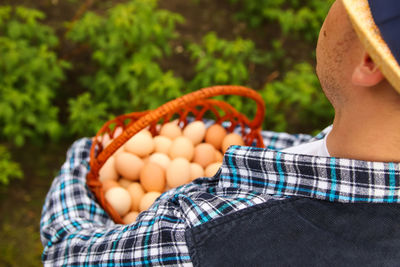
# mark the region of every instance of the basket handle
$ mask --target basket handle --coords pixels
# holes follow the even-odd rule
[[[91,165],[93,169],[98,170],[110,156],[135,134],[153,122],[157,121],[170,112],[175,112],[192,102],[195,101],[221,95],[236,95],[251,98],[256,102],[257,106],[256,114],[253,120],[251,121],[249,126],[254,129],[261,129],[262,124],[265,112],[265,105],[261,95],[254,90],[243,86],[214,86],[212,87],[204,88],[200,90],[190,93],[171,101],[144,115],[128,128],[108,146],[104,150]],[[92,146],[91,155],[91,159],[94,159],[95,148]]]

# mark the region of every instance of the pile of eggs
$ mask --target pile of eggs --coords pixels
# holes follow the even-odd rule
[[[235,133],[228,133],[220,124],[214,124],[207,129],[203,121],[194,121],[186,126],[183,130],[176,122],[167,123],[160,127],[159,135],[153,137],[149,130],[143,130],[132,137],[108,159],[99,172],[99,179],[102,184],[106,199],[109,203],[118,213],[126,224],[134,222],[140,212],[147,210],[164,191],[186,184],[199,177],[213,177],[222,165],[223,154],[230,145],[244,145],[242,137]],[[108,144],[113,140],[103,140],[103,146]],[[121,133],[121,129],[113,135],[116,137]]]

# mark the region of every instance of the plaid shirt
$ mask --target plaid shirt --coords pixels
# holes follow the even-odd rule
[[[200,178],[191,183],[169,191],[160,196],[148,211],[142,212],[135,223],[130,225],[116,225],[96,202],[94,197],[85,184],[85,177],[89,170],[89,152],[91,144],[90,139],[81,139],[74,143],[67,154],[67,159],[58,176],[54,181],[48,194],[43,209],[41,223],[41,237],[44,248],[42,258],[45,266],[127,266],[150,265],[173,265],[192,266],[185,235],[186,230],[228,214],[270,201],[278,201],[295,196],[345,203],[399,203],[400,167],[398,163],[389,163],[369,162],[346,159],[317,157],[282,153],[281,149],[313,140],[311,136],[268,132],[263,132],[263,136],[268,149],[233,146],[225,153],[222,167],[213,178]],[[315,138],[322,138],[326,130]]]

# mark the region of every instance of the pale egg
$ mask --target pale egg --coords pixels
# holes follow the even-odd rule
[[[115,139],[120,136],[123,132],[123,127],[119,126],[117,128],[116,126],[113,136],[114,140]]]
[[[139,174],[144,164],[142,160],[137,156],[133,154],[125,152],[121,152],[115,156],[115,167],[118,173],[125,178],[131,180],[138,180],[139,178]]]
[[[102,187],[104,191],[105,192],[114,187],[119,187],[120,185],[117,181],[109,179],[102,182]]]
[[[145,194],[141,200],[139,207],[140,212],[147,210],[148,210],[155,201],[161,194],[160,192],[149,192]]]
[[[112,141],[109,134],[107,133],[105,133],[102,137],[102,144],[103,148],[106,148]]]
[[[207,167],[205,170],[205,176],[208,177],[213,177],[218,171],[222,165],[222,163],[218,162],[217,163],[213,163],[208,166]]]
[[[191,163],[190,166],[190,180],[192,181],[200,177],[204,177],[205,172],[204,171],[203,167],[200,164],[196,163]]]
[[[157,136],[152,140],[154,140],[155,148],[155,150],[153,151],[161,153],[168,154],[169,151],[172,144],[172,140],[167,137],[163,136]]]
[[[226,135],[227,135],[227,130],[226,132],[225,128],[218,124],[213,124],[215,125],[210,126],[207,130],[205,138],[205,142],[206,142],[213,145],[216,149],[220,150],[222,146],[223,141]]]
[[[173,160],[172,159],[171,163],[167,169],[166,175],[168,187],[174,188],[190,182],[190,164],[188,160],[184,158],[177,158]]]
[[[196,121],[187,125],[183,131],[183,135],[191,140],[194,145],[196,145],[202,142],[204,138],[206,133],[206,129],[205,124],[201,121]]]
[[[150,191],[163,192],[164,189],[166,184],[165,172],[163,168],[159,165],[158,164],[153,162],[148,162],[150,163],[145,164],[142,169],[140,173],[140,182],[142,186],[145,190],[149,192]]]
[[[206,167],[210,164],[216,161],[215,157],[216,153],[215,152],[215,148],[210,144],[206,143],[202,143],[198,145],[197,145],[195,149],[194,154],[193,162],[200,164],[204,169]]]
[[[169,165],[171,161],[169,157],[166,154],[162,153],[153,153],[149,158],[149,162],[158,163],[156,164],[160,165],[165,171]]]
[[[229,133],[224,139],[222,145],[222,151],[225,153],[228,148],[233,145],[244,146],[244,142],[242,137],[238,134],[234,133]]]
[[[178,158],[180,157],[185,158],[189,161],[191,161],[193,157],[194,153],[194,147],[192,141],[186,137],[182,136],[180,136],[173,140],[172,144],[170,148],[169,155],[172,159]]]
[[[127,189],[131,197],[131,211],[139,211],[139,207],[141,199],[142,199],[145,194],[145,192],[143,188],[140,183],[134,182],[127,187]]]
[[[123,217],[122,219],[125,224],[131,224],[135,222],[139,214],[140,213],[136,211],[132,211],[130,212]]]
[[[145,157],[147,156],[154,151],[154,147],[155,147],[153,139],[150,134],[147,133],[142,131],[132,137],[126,142],[125,146],[124,146],[126,151],[134,154],[140,157]]]
[[[121,216],[125,216],[123,215],[127,214],[131,207],[131,199],[130,195],[127,190],[121,187],[114,187],[110,189],[105,193],[105,197],[107,201],[114,209]]]
[[[105,163],[102,167],[99,172],[99,180],[102,182],[109,179],[113,180],[117,180],[119,176],[116,170],[115,165],[115,159],[114,157],[110,157]]]
[[[168,123],[167,123],[162,126],[160,131],[160,135],[163,136],[170,138],[172,140],[182,135],[182,131],[180,127],[176,124],[172,122]]]

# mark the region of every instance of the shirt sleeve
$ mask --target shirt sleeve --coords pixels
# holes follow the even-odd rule
[[[89,154],[91,143],[91,139],[81,139],[74,143],[67,153],[67,159],[58,175],[53,182],[45,201],[43,208],[40,226],[41,238],[44,248],[42,259],[45,266],[123,266],[158,265],[186,265],[190,263],[190,259],[184,233],[187,228],[180,207],[170,200],[171,192],[162,195],[149,210],[141,213],[134,224],[126,225],[118,225],[114,223],[96,201],[94,196],[86,185],[86,176],[89,170]]]

